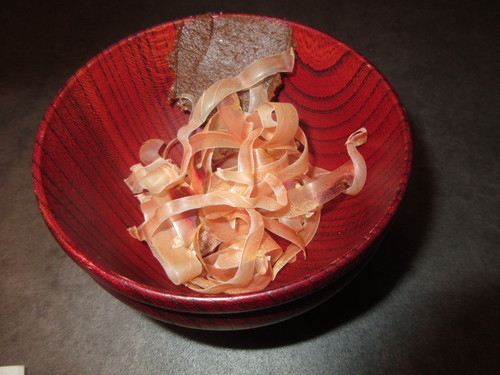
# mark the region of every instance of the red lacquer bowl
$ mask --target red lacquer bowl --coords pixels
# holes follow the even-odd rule
[[[188,118],[177,107],[168,105],[168,91],[174,77],[164,57],[171,51],[180,20],[157,26],[120,41],[91,60],[74,75],[57,95],[43,119],[35,143],[33,164],[34,186],[40,209],[52,233],[68,255],[106,290],[123,302],[152,317],[172,324],[205,329],[240,329],[266,325],[292,317],[320,303],[344,285],[369,258],[398,207],[406,188],[411,162],[411,139],[406,115],[394,91],[377,70],[352,49],[333,38],[310,28],[291,22],[297,57],[294,72],[286,77],[279,100],[293,103],[299,111],[302,126],[309,138],[313,164],[332,170],[348,160],[344,144],[349,134],[361,127],[368,129],[369,141],[360,149],[366,160],[368,171],[367,185],[359,195],[342,197],[325,205],[321,226],[313,242],[308,246],[307,257],[287,266],[265,291],[241,295],[201,295],[170,282],[146,245],[132,238],[125,229],[142,222],[142,216],[136,200],[123,182],[132,164],[138,163],[138,150],[143,142],[152,138],[171,139]]]

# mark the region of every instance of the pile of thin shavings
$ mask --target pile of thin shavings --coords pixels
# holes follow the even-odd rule
[[[188,123],[178,130],[177,138],[168,143],[158,139],[148,140],[140,149],[140,163],[131,167],[131,174],[125,181],[140,203],[145,222],[128,230],[137,240],[146,241],[171,281],[177,285],[183,284],[195,291],[214,294],[219,293],[235,294],[263,290],[287,263],[293,262],[312,240],[319,226],[321,206],[341,193],[356,194],[362,189],[366,179],[366,165],[357,148],[367,140],[367,130],[362,128],[350,135],[345,144],[351,160],[331,172],[311,165],[309,161],[307,139],[299,124],[298,114],[294,106],[288,103],[268,101],[267,93],[262,83],[265,78],[278,73],[292,72],[295,53],[290,49],[280,54],[266,57],[249,64],[238,76],[220,80],[208,88],[193,106]],[[167,158],[170,150],[177,144],[182,147],[183,155],[179,167]],[[247,89],[250,95],[248,112],[243,111],[237,93]],[[282,248],[277,241],[280,237],[286,245]]]

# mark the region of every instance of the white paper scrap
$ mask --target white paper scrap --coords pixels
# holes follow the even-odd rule
[[[17,366],[0,366],[0,375],[25,375],[25,367],[24,365],[21,365]]]

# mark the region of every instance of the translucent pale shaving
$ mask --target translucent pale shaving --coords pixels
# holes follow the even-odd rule
[[[352,134],[346,141],[346,149],[351,160],[332,172],[310,165],[307,138],[299,126],[299,116],[292,104],[269,102],[262,86],[263,79],[274,74],[292,71],[294,60],[293,49],[278,55],[270,56],[252,63],[236,77],[221,80],[210,87],[195,104],[188,123],[179,129],[176,139],[166,143],[157,139],[146,141],[139,151],[140,163],[131,167],[131,174],[125,181],[140,202],[145,221],[139,226],[130,228],[129,232],[137,239],[146,241],[171,281],[178,285],[182,284],[201,293],[243,293],[265,289],[287,263],[293,262],[312,240],[319,226],[321,206],[341,193],[356,194],[361,190],[366,180],[366,165],[357,148],[366,141],[367,130],[362,128]],[[175,164],[166,157],[175,143],[180,143],[183,153],[180,165]],[[237,92],[250,90],[249,113],[242,111]],[[283,249],[277,242],[278,237],[285,244]]]

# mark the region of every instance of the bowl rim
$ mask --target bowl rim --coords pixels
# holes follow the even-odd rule
[[[369,248],[383,233],[398,209],[408,185],[413,158],[413,146],[407,113],[395,91],[383,74],[361,54],[351,47],[332,36],[311,27],[292,21],[273,17],[251,14],[226,13],[213,15],[217,17],[227,17],[234,16],[253,17],[286,23],[293,27],[320,34],[331,39],[356,55],[378,73],[381,79],[387,86],[401,112],[402,117],[398,126],[402,126],[402,133],[404,137],[405,167],[398,186],[383,216],[362,239],[345,254],[332,262],[325,268],[305,278],[273,289],[272,283],[262,291],[234,295],[218,294],[206,294],[193,295],[193,291],[187,290],[190,295],[149,286],[121,275],[94,261],[83,252],[71,239],[63,229],[55,216],[47,205],[46,193],[43,187],[40,163],[43,152],[43,142],[51,118],[66,92],[80,76],[107,54],[136,38],[140,38],[169,26],[178,26],[184,21],[192,19],[194,16],[161,23],[128,36],[109,46],[92,58],[75,72],[57,93],[44,115],[37,133],[33,150],[32,167],[33,184],[37,202],[43,218],[53,236],[67,254],[97,282],[137,301],[173,311],[215,313],[241,312],[271,307],[302,297],[331,283],[345,274],[370,255]]]

